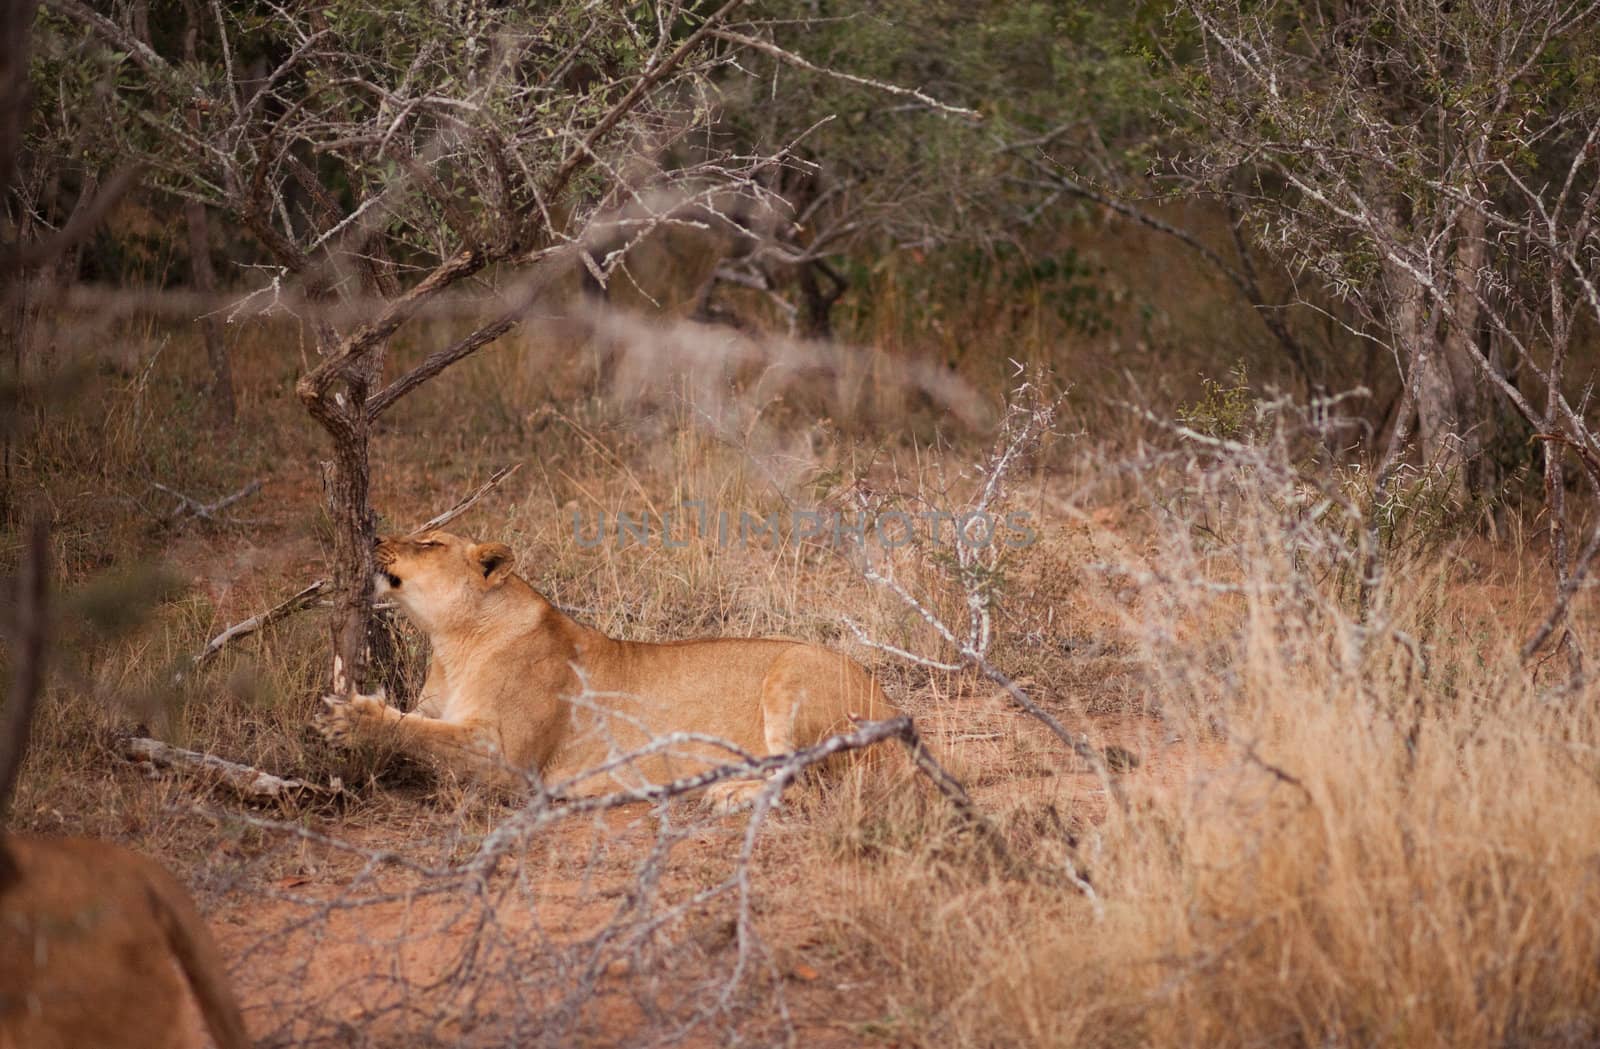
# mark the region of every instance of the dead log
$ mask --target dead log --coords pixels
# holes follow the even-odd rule
[[[176,747],[158,740],[144,737],[130,737],[122,742],[122,755],[130,761],[153,768],[202,773],[246,799],[281,801],[294,800],[305,795],[328,797],[333,793],[330,789],[296,779],[286,778],[209,754]]]

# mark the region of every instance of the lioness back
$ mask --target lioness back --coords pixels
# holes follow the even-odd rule
[[[560,755],[553,772],[573,774],[602,761],[615,747],[676,731],[717,736],[755,756],[803,748],[852,727],[852,718],[881,719],[896,713],[882,689],[865,669],[847,656],[811,643],[787,639],[722,638],[658,643],[611,641],[618,658],[595,660],[593,652],[580,655],[580,664],[588,666],[589,692],[607,694],[605,707],[639,719],[646,728],[637,734],[625,733],[613,718],[575,716],[580,729]],[[697,764],[680,762],[660,774],[682,775],[699,770]],[[713,748],[678,748],[714,760],[729,758]]]

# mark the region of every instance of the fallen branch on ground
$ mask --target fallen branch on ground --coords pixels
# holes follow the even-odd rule
[[[173,497],[179,501],[178,506],[163,519],[163,523],[173,523],[189,515],[205,520],[215,522],[220,512],[260,491],[263,485],[261,479],[256,479],[237,491],[211,503],[203,503],[198,500],[159,483],[152,483],[151,487]]]
[[[165,769],[202,771],[214,775],[217,782],[247,799],[291,800],[305,794],[323,797],[330,796],[333,792],[326,788],[300,780],[282,777],[212,755],[173,746],[157,740],[143,737],[131,737],[122,742],[122,755],[135,763]]]

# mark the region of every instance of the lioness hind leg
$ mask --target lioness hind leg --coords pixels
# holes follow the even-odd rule
[[[814,684],[807,682],[804,661],[780,657],[764,677],[759,702],[763,742],[766,756],[787,753],[815,740],[804,740],[799,733],[804,729],[800,715],[806,709],[808,690]],[[706,789],[706,801],[716,811],[724,814],[752,804],[771,779],[767,777],[724,781]],[[805,650],[796,648],[796,655],[804,655]]]
[[[779,672],[776,663],[763,680],[759,705],[765,755],[782,754],[796,749],[794,714],[798,711],[800,694],[789,674]],[[727,780],[714,784],[705,790],[705,802],[718,814],[727,814],[752,804],[769,782],[767,777],[753,779]]]
[[[774,662],[763,680],[761,699],[764,738],[770,753],[780,753],[815,744],[833,734],[850,730],[853,717],[875,718],[885,716],[878,688],[861,667],[844,655],[814,646],[797,646]]]
[[[760,793],[767,785],[767,780],[727,780],[712,785],[705,790],[704,801],[717,815],[727,815],[753,804]]]
[[[759,701],[762,739],[767,755],[783,754],[815,744],[834,733],[850,730],[852,716],[883,717],[887,708],[875,683],[858,665],[843,655],[819,647],[797,644],[776,659],[762,679]],[[706,801],[718,810],[726,812],[751,802],[768,785],[769,779],[725,781],[706,790]]]

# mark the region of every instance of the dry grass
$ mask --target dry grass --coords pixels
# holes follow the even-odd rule
[[[1409,533],[1391,537],[1389,571],[1372,619],[1359,622],[1341,576],[1354,552],[1336,511],[1310,525],[1294,468],[1270,449],[1147,461],[1150,504],[1163,510],[1142,528],[1126,529],[1108,574],[1131,581],[1119,611],[1124,634],[1136,639],[1148,701],[1191,754],[1180,778],[1128,777],[1133,801],[1075,837],[1074,852],[1090,861],[1103,910],[1053,892],[1016,888],[948,861],[938,835],[908,834],[898,863],[862,862],[856,890],[830,912],[842,941],[867,946],[886,972],[897,973],[901,1022],[919,1038],[944,1044],[1205,1045],[1467,1045],[1590,1044],[1597,1036],[1596,983],[1600,770],[1592,690],[1566,691],[1557,673],[1522,667],[1516,653],[1533,616],[1534,551]],[[1021,804],[1053,817],[1055,803],[1041,795]]]
[[[418,522],[509,461],[526,467],[459,527],[510,541],[528,578],[601,629],[640,640],[720,633],[786,633],[832,642],[878,668],[1017,855],[1044,872],[1070,860],[1093,878],[1093,901],[1046,877],[1011,877],[932,794],[855,785],[798,796],[754,854],[754,911],[768,959],[721,1021],[762,1042],[784,1031],[771,1006],[785,990],[794,1025],[812,1042],[995,1046],[1592,1044],[1600,1035],[1600,737],[1591,692],[1564,691],[1557,666],[1523,668],[1515,652],[1541,602],[1538,535],[1517,526],[1496,546],[1441,516],[1412,513],[1384,534],[1390,567],[1368,618],[1357,616],[1351,580],[1360,538],[1338,511],[1314,513],[1316,482],[1363,499],[1360,470],[1335,471],[1292,439],[1264,434],[1247,453],[1205,454],[1133,414],[1076,393],[1064,432],[1015,475],[1008,505],[1042,521],[1040,541],[1003,562],[995,659],[1057,717],[1142,759],[1109,798],[1099,778],[974,677],[900,663],[855,642],[845,615],[880,642],[945,657],[928,625],[835,552],[816,544],[586,549],[574,540],[570,514],[670,509],[688,499],[757,515],[799,506],[911,508],[960,504],[998,401],[988,361],[960,369],[977,391],[959,407],[973,428],[943,426],[936,394],[907,395],[892,355],[919,352],[893,335],[911,326],[886,306],[876,317],[890,354],[807,370],[766,358],[629,385],[631,328],[523,339],[464,365],[391,413],[377,438],[377,504],[389,523]],[[301,359],[292,327],[239,331],[240,426],[225,434],[204,421],[198,347],[164,323],[136,318],[81,334],[88,366],[76,397],[37,412],[14,463],[55,514],[57,559],[72,590],[60,629],[62,658],[15,811],[29,829],[110,836],[161,856],[186,875],[221,922],[256,1026],[279,1039],[403,1038],[504,1044],[511,1036],[482,1001],[412,1023],[405,1010],[366,1014],[337,988],[418,987],[436,975],[426,936],[393,957],[352,931],[345,911],[306,924],[305,896],[431,885],[416,871],[367,876],[366,859],[251,823],[238,804],[186,781],[146,781],[114,756],[114,735],[133,726],[282,773],[352,786],[344,809],[289,813],[300,824],[368,850],[396,848],[426,865],[469,855],[511,809],[368,755],[334,754],[305,731],[323,672],[323,628],[314,615],[291,620],[173,682],[208,636],[314,579],[326,552],[314,464],[322,444],[287,392]],[[671,806],[546,840],[492,897],[514,911],[477,974],[537,973],[567,1037],[610,1043],[672,1029],[670,1001],[726,975],[732,934],[712,904],[683,913],[651,956],[582,952],[653,847],[671,858],[657,901],[666,910],[723,877],[739,833]],[[896,576],[943,616],[959,617],[962,591],[937,547],[922,544],[894,555]],[[260,477],[267,486],[231,523],[169,523],[152,481],[213,499]],[[285,994],[314,985],[327,995],[293,1027],[276,1023]],[[1040,361],[1056,332],[1037,327],[1015,356]],[[374,902],[371,922],[427,923]],[[600,1004],[587,1012],[562,997],[578,986]],[[441,943],[470,939],[434,914]],[[132,570],[166,560],[175,582]]]
[[[1492,613],[1472,629],[1435,630],[1424,677],[1394,640],[1369,639],[1358,655],[1324,613],[1258,597],[1238,600],[1230,615],[1189,591],[1182,616],[1212,612],[1208,645],[1152,642],[1153,673],[1158,699],[1191,753],[1186,773],[1174,782],[1135,781],[1133,802],[1080,837],[1103,901],[1103,914],[1058,893],[1009,886],[945,860],[938,840],[913,834],[897,863],[861,861],[854,892],[829,912],[842,941],[864,946],[895,980],[898,1004],[916,1037],[943,1044],[1206,1045],[1580,1045],[1600,1037],[1594,961],[1600,949],[1600,885],[1596,882],[1600,780],[1592,698],[1543,690],[1515,659],[1522,632]],[[1428,589],[1407,577],[1393,582],[1396,599]]]

